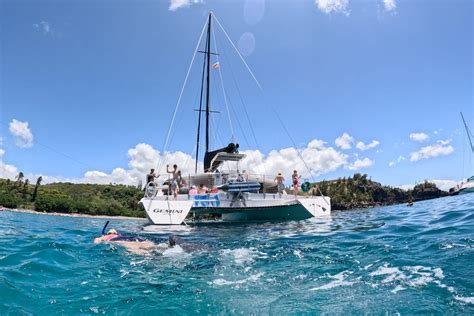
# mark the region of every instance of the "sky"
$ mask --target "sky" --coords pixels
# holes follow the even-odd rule
[[[21,171],[33,182],[41,174],[46,182],[58,181],[137,184],[151,168],[177,163],[185,173],[193,171],[201,78],[204,54],[197,52],[179,103],[167,146],[165,141],[187,72],[209,12],[213,12],[211,49],[215,54],[210,62],[221,66],[211,71],[211,108],[218,113],[211,114],[211,150],[235,140],[247,157],[238,167],[250,173],[263,173],[271,177],[280,171],[288,177],[295,168],[307,179],[319,181],[363,173],[387,185],[408,187],[425,180],[432,180],[445,189],[474,173],[472,158],[460,112],[474,131],[473,1],[467,0],[380,0],[366,1],[344,0],[269,0],[226,1],[220,0],[60,1],[2,0],[0,4],[0,178],[13,178]],[[205,149],[201,141],[199,162]],[[204,49],[204,37],[197,49]]]

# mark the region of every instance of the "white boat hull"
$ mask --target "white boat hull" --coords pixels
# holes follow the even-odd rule
[[[263,194],[251,193],[245,194],[245,198],[237,200],[230,198],[228,194],[224,193],[218,194],[210,194],[191,196],[185,195],[181,195],[175,200],[166,196],[158,196],[154,198],[144,198],[140,201],[145,208],[148,219],[154,224],[159,225],[177,225],[182,224],[188,215],[218,214],[222,216],[223,221],[279,220],[301,220],[313,217],[329,216],[331,212],[330,198],[321,196],[313,197],[298,197],[274,194]]]

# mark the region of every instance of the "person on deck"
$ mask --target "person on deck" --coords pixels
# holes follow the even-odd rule
[[[294,170],[293,172],[292,179],[294,191],[295,199],[297,195],[299,190],[299,181],[301,177],[302,176],[298,175],[297,170]]]
[[[209,193],[214,194],[218,193],[219,191],[217,187],[218,186],[213,186]]]
[[[198,194],[198,191],[195,185],[193,185],[189,191],[189,195],[194,195]]]
[[[147,184],[151,182],[154,182],[155,178],[157,178],[156,174],[155,173],[155,169],[150,169],[150,173],[149,174],[148,173],[146,177],[147,181]]]
[[[284,187],[284,182],[285,180],[281,173],[278,173],[274,180],[277,184],[277,188],[279,195],[283,194],[285,186]]]
[[[198,194],[207,194],[208,192],[208,188],[205,186],[203,185],[205,184],[201,184],[199,185]]]
[[[178,176],[178,172],[179,172],[177,164],[174,164],[172,170],[169,170],[169,165],[165,166],[167,167],[167,173],[173,174],[172,175],[172,179],[175,180],[176,180]]]

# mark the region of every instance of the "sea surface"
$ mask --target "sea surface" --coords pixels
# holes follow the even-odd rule
[[[315,219],[295,222],[237,224],[210,223],[205,225],[169,228],[144,226],[146,221],[113,219],[109,226],[122,232],[143,236],[157,242],[165,242],[169,235],[178,235],[182,241],[181,246],[152,252],[146,256],[131,254],[122,247],[109,244],[94,244],[92,240],[100,234],[105,219],[52,216],[0,211],[0,315],[105,314],[166,314],[360,314],[364,313],[387,314],[474,314],[474,194],[417,202],[413,208],[403,205],[333,213],[330,219]]]

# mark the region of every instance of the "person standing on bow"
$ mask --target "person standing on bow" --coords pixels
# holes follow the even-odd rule
[[[169,165],[166,166],[167,173],[168,173],[172,174],[172,178],[169,184],[169,192],[176,198],[177,196],[178,188],[179,190],[178,184],[179,172],[177,164],[174,164],[172,170],[169,169]]]
[[[299,190],[299,181],[301,177],[302,176],[298,175],[297,170],[294,170],[292,175],[292,179],[294,191],[295,199],[297,195]]]
[[[275,178],[274,181],[275,181],[277,185],[277,188],[280,198],[283,193],[285,188],[285,187],[284,183],[285,179],[280,172]]]
[[[154,182],[155,178],[157,178],[156,174],[155,173],[155,169],[151,169],[149,175],[148,173],[146,177],[147,179],[147,184],[151,182]]]

